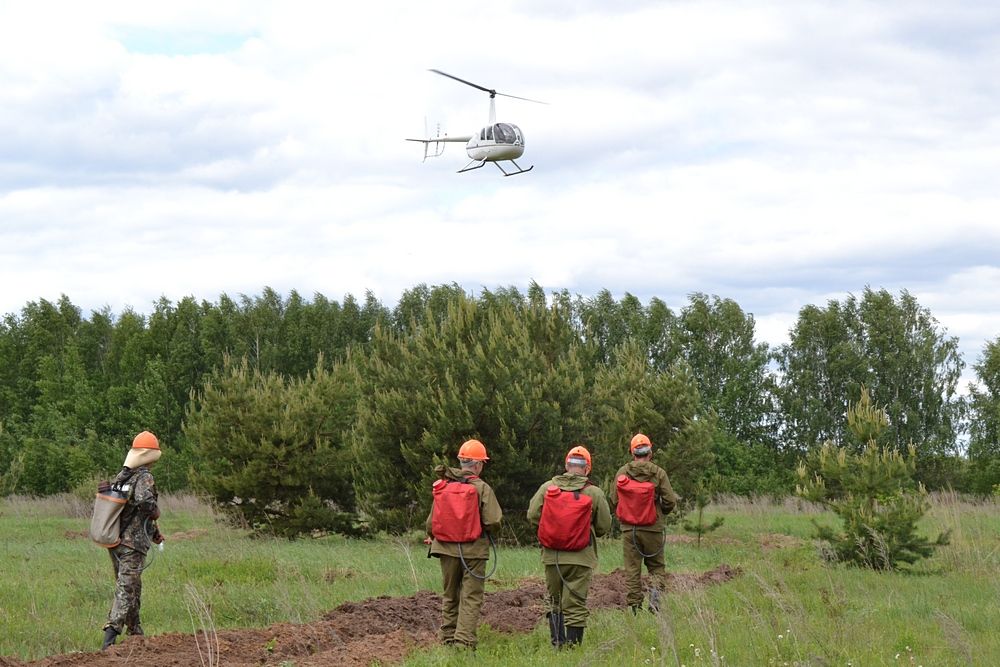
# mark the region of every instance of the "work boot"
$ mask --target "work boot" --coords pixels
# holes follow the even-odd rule
[[[569,646],[572,647],[580,645],[582,642],[585,628],[581,626],[566,626],[566,641]]]
[[[548,615],[550,630],[551,642],[553,647],[560,648],[566,643],[567,635],[567,629],[564,625],[563,613],[549,612]]]
[[[127,628],[127,634],[131,636],[144,636],[144,632],[142,626],[138,625],[133,627]]]
[[[112,627],[104,628],[104,637],[101,649],[103,651],[115,644],[117,638],[120,633]]]

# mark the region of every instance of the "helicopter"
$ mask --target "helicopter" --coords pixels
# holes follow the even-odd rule
[[[481,129],[477,134],[448,136],[440,134],[440,129],[435,137],[423,139],[405,139],[424,144],[424,161],[429,157],[439,157],[443,152],[445,143],[466,143],[466,151],[471,161],[456,173],[462,173],[483,167],[488,162],[493,162],[505,177],[527,173],[533,169],[533,165],[525,169],[516,163],[515,159],[522,156],[525,148],[524,134],[518,126],[511,123],[495,122],[495,99],[496,95],[542,104],[547,104],[541,101],[502,93],[436,69],[430,71],[488,93],[490,98],[489,124]],[[508,172],[499,164],[506,161],[512,163],[516,169]]]

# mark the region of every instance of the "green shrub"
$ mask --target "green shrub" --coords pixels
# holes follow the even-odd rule
[[[914,481],[916,466],[916,450],[911,444],[905,457],[897,450],[878,445],[878,440],[889,424],[885,410],[873,406],[867,390],[862,388],[861,399],[848,408],[848,426],[853,435],[866,443],[859,454],[828,442],[812,452],[799,466],[797,494],[831,509],[844,523],[841,531],[815,523],[818,537],[829,542],[833,556],[840,560],[881,570],[894,570],[902,563],[911,564],[933,553],[934,548],[948,543],[948,533],[942,533],[933,542],[917,534],[915,525],[928,509],[927,493],[922,485]]]
[[[344,441],[353,419],[356,397],[352,371],[344,364],[336,364],[329,371],[320,360],[315,369],[306,379],[290,379],[275,373],[252,370],[247,363],[227,364],[209,379],[189,410],[184,430],[193,447],[194,464],[191,477],[196,489],[207,493],[218,506],[258,532],[292,536],[317,530],[357,534],[361,531],[355,520],[350,453]]]

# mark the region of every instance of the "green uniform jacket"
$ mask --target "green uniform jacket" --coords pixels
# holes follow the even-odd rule
[[[540,521],[546,490],[554,484],[564,491],[579,491],[592,498],[591,544],[581,551],[562,551],[542,547],[542,562],[546,565],[558,564],[563,565],[580,565],[596,568],[598,561],[596,537],[607,535],[611,528],[611,514],[607,500],[602,490],[598,486],[587,485],[588,479],[584,476],[566,473],[554,477],[541,485],[530,501],[527,517],[536,529]]]
[[[618,501],[617,478],[621,475],[627,475],[639,482],[652,482],[655,486],[655,506],[657,517],[656,523],[646,526],[633,526],[640,531],[661,532],[665,530],[665,516],[674,509],[679,498],[672,489],[666,472],[652,461],[637,461],[633,460],[619,469],[614,478],[610,496],[610,505],[613,512],[617,509]],[[621,522],[622,532],[631,532],[633,525],[625,522]]]
[[[480,518],[485,531],[475,542],[465,543],[445,542],[434,539],[429,552],[434,555],[462,556],[466,559],[487,559],[489,555],[489,536],[500,523],[502,518],[502,511],[490,486],[471,472],[439,465],[434,470],[439,478],[457,481],[467,478],[471,478],[470,482],[478,492],[480,507]],[[433,501],[431,511],[426,520],[426,533],[432,537]]]

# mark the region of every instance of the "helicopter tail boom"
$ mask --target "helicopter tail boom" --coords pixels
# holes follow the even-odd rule
[[[424,144],[424,162],[429,157],[437,157],[444,153],[445,143],[467,143],[472,137],[471,135],[465,136],[450,136],[446,135],[440,136],[425,139],[411,138],[404,139],[407,141],[418,142]]]

